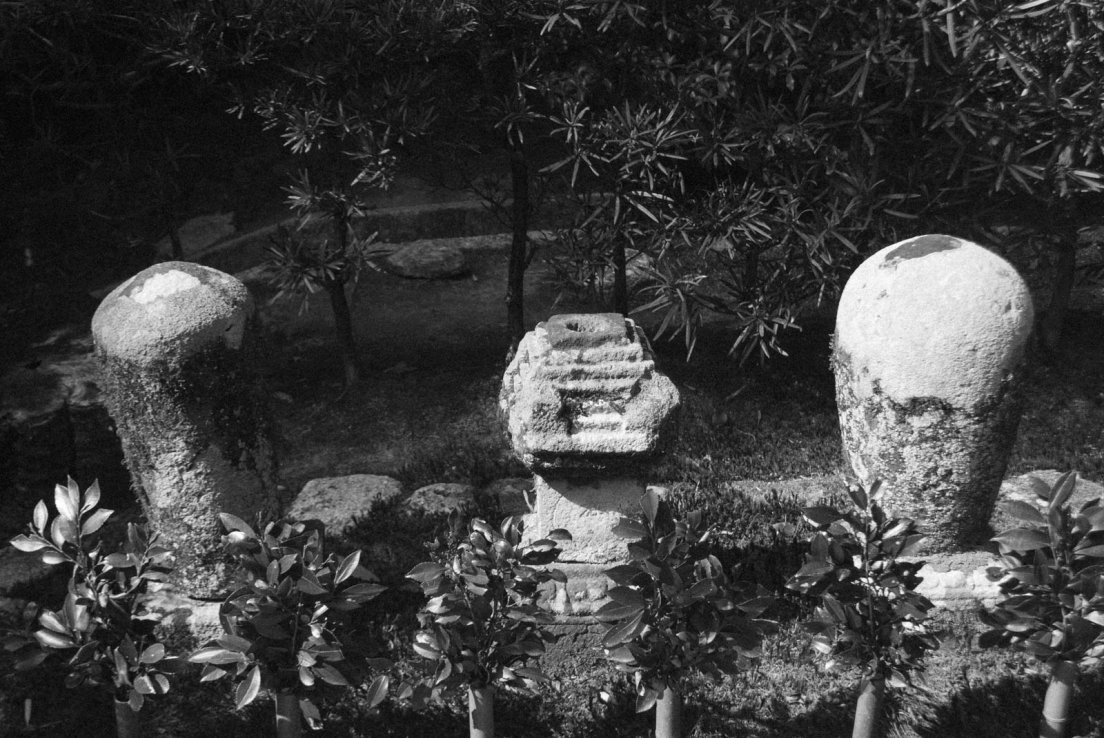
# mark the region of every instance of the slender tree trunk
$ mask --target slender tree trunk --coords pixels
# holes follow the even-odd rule
[[[682,738],[682,696],[674,687],[668,686],[661,697],[657,700],[655,708],[656,712],[656,738]]]
[[[861,683],[853,726],[852,738],[878,738],[881,734],[879,729],[881,719],[882,705],[885,689],[885,680],[881,678],[869,679],[864,677]]]
[[[336,335],[342,359],[345,386],[350,387],[358,383],[361,374],[349,305],[345,293],[343,279],[326,280],[324,284],[329,296],[334,317]],[[334,220],[338,246],[341,254],[346,254],[348,246],[348,219],[343,217],[335,217]]]
[[[494,687],[489,685],[479,688],[469,686],[469,716],[470,738],[494,738]]]
[[[1078,673],[1077,665],[1068,661],[1060,661],[1053,668],[1043,707],[1043,712],[1039,728],[1039,738],[1064,738],[1068,719],[1068,710]]]
[[[345,386],[349,387],[357,383],[360,378],[360,369],[352,326],[350,310],[342,282],[334,280],[325,282],[325,287],[330,298],[334,318],[336,335],[342,359]]]
[[[142,738],[144,732],[141,712],[132,710],[127,700],[121,700],[115,699],[114,706],[117,738]]]
[[[171,255],[173,260],[182,260],[184,256],[182,243],[179,235],[179,231],[174,225],[170,225],[169,232],[171,247]]]
[[[626,252],[624,240],[616,237],[613,251],[614,273],[614,307],[616,311],[627,317],[629,312],[628,303],[628,295],[626,271]]]
[[[1076,232],[1071,229],[1063,229],[1060,236],[1058,260],[1056,266],[1052,292],[1045,316],[1040,326],[1041,338],[1044,349],[1053,354],[1059,349],[1063,324],[1075,278],[1077,245]]]
[[[525,333],[524,310],[524,279],[527,261],[528,238],[529,194],[529,170],[524,151],[520,143],[512,143],[511,148],[511,174],[513,199],[511,216],[512,228],[512,238],[509,262],[506,297],[508,331],[510,343],[511,355]]]

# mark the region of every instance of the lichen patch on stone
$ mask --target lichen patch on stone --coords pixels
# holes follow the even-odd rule
[[[178,270],[172,270],[153,275],[131,291],[128,297],[140,304],[148,304],[177,293],[186,291],[201,286],[201,281],[194,276]]]

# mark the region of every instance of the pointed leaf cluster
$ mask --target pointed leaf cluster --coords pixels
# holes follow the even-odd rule
[[[45,499],[36,503],[27,532],[12,539],[11,544],[23,552],[39,552],[45,563],[71,565],[65,600],[60,610],[42,609],[37,618],[38,628],[28,635],[13,635],[4,639],[4,649],[17,653],[16,670],[24,670],[40,665],[53,652],[63,653],[68,671],[64,684],[73,688],[87,683],[111,690],[117,699],[128,701],[134,710],[140,709],[146,696],[163,694],[169,690],[168,675],[180,666],[157,641],[153,630],[158,617],[147,612],[144,605],[150,584],[166,581],[171,569],[171,553],[141,526],[130,523],[121,550],[106,554],[97,535],[114,511],[98,507],[101,493],[96,481],[82,493],[77,483],[70,478],[66,485],[56,485],[53,499],[57,515],[52,520]]]

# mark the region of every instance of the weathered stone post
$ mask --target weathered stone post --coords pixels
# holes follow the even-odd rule
[[[561,623],[587,623],[604,600],[609,582],[602,571],[625,559],[627,542],[611,533],[623,514],[636,515],[649,464],[670,440],[680,395],[671,381],[657,370],[646,337],[633,321],[611,313],[554,316],[525,335],[504,377],[500,401],[515,452],[535,475],[535,510],[526,522],[527,534],[538,537],[555,528],[568,528],[575,540],[565,545],[558,567],[567,574],[567,585],[558,584],[549,604]]]
[[[251,325],[254,305],[249,292],[240,281],[217,270],[191,263],[167,262],[150,267],[120,285],[105,298],[94,315],[92,328],[108,410],[115,422],[134,487],[152,527],[176,553],[175,581],[182,591],[196,598],[224,595],[230,581],[218,512],[229,512],[251,522],[256,514],[276,511],[275,459],[270,441],[265,398],[253,368]]]
[[[895,514],[916,519],[928,536],[927,551],[957,551],[987,539],[987,527],[1016,434],[1021,408],[1018,390],[1027,342],[1033,326],[1033,305],[1027,287],[1011,265],[993,253],[973,243],[945,235],[924,235],[888,246],[867,259],[848,280],[839,304],[832,360],[843,445],[854,472],[865,485],[882,478],[885,506]]]

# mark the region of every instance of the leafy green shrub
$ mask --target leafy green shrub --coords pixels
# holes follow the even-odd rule
[[[1086,502],[1075,515],[1068,504],[1077,482],[1076,473],[1064,473],[1051,487],[1033,478],[1035,493],[1046,506],[1045,514],[1030,503],[1010,499],[1004,509],[1021,524],[993,538],[999,544],[1005,576],[1000,585],[1005,598],[992,609],[980,611],[981,621],[991,628],[978,639],[981,647],[1010,646],[1027,652],[1050,668],[1051,676],[1040,726],[1040,736],[1059,738],[1065,734],[1069,703],[1079,671],[1097,666],[1104,657],[1104,502],[1099,498]]]
[[[51,521],[45,500],[37,503],[28,532],[13,538],[10,544],[24,552],[39,552],[45,564],[70,564],[71,568],[64,604],[58,611],[45,609],[36,618],[42,627],[33,632],[33,641],[21,635],[8,636],[3,644],[7,650],[20,652],[17,671],[40,665],[53,651],[68,655],[65,685],[72,688],[87,683],[109,690],[117,701],[127,702],[132,713],[141,710],[146,696],[164,694],[170,687],[168,676],[179,666],[175,657],[169,657],[153,631],[160,617],[143,609],[149,583],[166,581],[170,568],[171,551],[158,545],[156,535],[149,535],[144,527],[129,523],[121,551],[104,553],[96,535],[114,511],[97,507],[101,496],[96,481],[82,493],[75,481],[69,478],[67,486],[56,485],[54,501],[58,515]]]
[[[737,586],[729,581],[719,560],[708,551],[711,533],[699,511],[690,512],[677,520],[657,488],[652,487],[640,498],[641,517],[622,520],[613,532],[634,541],[627,546],[631,562],[605,571],[616,586],[608,591],[610,601],[597,612],[598,618],[614,620],[601,641],[607,658],[621,671],[633,674],[639,713],[656,707],[656,737],[671,738],[681,735],[682,678],[694,669],[719,677],[722,671],[733,672],[743,669],[760,656],[761,638],[775,629],[775,624],[759,616],[775,602],[761,587]]]
[[[317,699],[327,686],[346,687],[359,682],[361,673],[349,650],[347,616],[386,589],[360,563],[359,549],[339,560],[323,551],[324,530],[319,523],[272,522],[259,535],[239,517],[221,513],[228,547],[239,565],[245,583],[226,598],[219,613],[226,634],[190,655],[189,661],[204,664],[201,681],[210,681],[229,676],[238,683],[234,699],[239,709],[254,701],[263,687],[275,692],[277,703],[277,725],[281,735],[296,735],[302,714],[314,729],[322,724]],[[369,688],[368,706],[374,707],[387,696],[388,676],[378,675]],[[379,669],[391,666],[387,659],[372,659],[364,663]]]
[[[878,503],[880,482],[875,482],[868,492],[855,484],[847,488],[855,509],[845,512],[824,505],[805,508],[804,515],[816,529],[806,563],[786,586],[818,598],[820,603],[814,618],[805,625],[812,635],[812,647],[827,659],[826,670],[861,667],[862,677],[854,726],[854,737],[877,735],[885,684],[901,688],[908,684],[912,672],[922,669],[925,652],[940,646],[929,625],[932,603],[914,590],[923,581],[916,574],[925,562],[900,560],[915,553],[923,538],[912,519],[890,518]]]
[[[420,682],[404,684],[399,696],[419,704],[438,699],[445,690],[468,686],[472,736],[493,736],[493,696],[495,687],[526,691],[549,679],[538,668],[526,665],[541,655],[554,637],[543,627],[552,621],[552,615],[535,603],[542,585],[551,581],[566,582],[563,572],[542,567],[555,561],[560,552],[556,542],[572,540],[569,532],[557,528],[545,538],[522,544],[523,521],[517,516],[507,518],[497,530],[478,518],[469,521],[464,538],[457,526],[445,545],[432,546],[433,558],[414,567],[406,576],[419,583],[428,601],[419,615],[422,628],[416,633],[413,648],[418,655],[435,663],[434,671]]]

